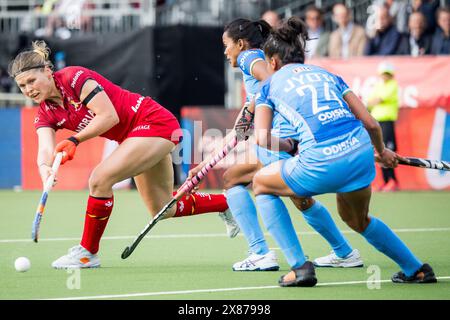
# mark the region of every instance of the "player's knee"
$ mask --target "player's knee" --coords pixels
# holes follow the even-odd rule
[[[297,198],[293,197],[291,198],[297,208],[301,211],[305,211],[309,209],[314,205],[315,201],[314,199],[310,197],[308,198]]]
[[[253,177],[252,183],[252,187],[255,194],[256,195],[264,194],[269,193],[270,190],[266,187],[264,178],[258,173]]]
[[[346,220],[344,220],[349,227],[356,232],[361,233],[366,229],[369,223],[369,220],[367,216],[363,218],[354,218]]]
[[[100,174],[94,170],[91,174],[91,175],[89,179],[89,189],[91,194],[95,194],[102,193],[106,191],[108,191],[112,188],[112,184],[110,183],[108,178]]]
[[[234,186],[235,186],[235,181],[234,183],[235,178],[233,172],[230,170],[226,170],[223,175],[223,178],[224,188],[227,190]]]

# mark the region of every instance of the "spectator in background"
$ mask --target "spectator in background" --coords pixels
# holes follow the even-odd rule
[[[366,37],[364,28],[353,23],[350,10],[344,4],[336,4],[333,8],[333,19],[339,27],[330,34],[329,51],[329,56],[336,58],[348,58],[356,56],[361,56],[363,55],[366,42]]]
[[[306,58],[309,59],[315,57],[323,57],[328,55],[328,45],[330,36],[329,32],[323,30],[323,15],[320,9],[314,6],[309,6],[306,10],[305,17],[305,21],[308,28],[308,35],[310,40],[306,44]]]
[[[377,8],[376,17],[376,32],[374,37],[370,38],[365,49],[365,55],[392,55],[397,52],[397,48],[401,39],[401,35],[397,30],[390,15],[388,6],[383,5]]]
[[[446,54],[450,54],[450,7],[446,7],[444,8],[439,8],[437,12],[437,19],[438,27],[435,32],[433,36],[431,50],[431,54],[439,55]]]
[[[396,27],[398,32],[404,33],[408,31],[408,0],[384,0],[384,5],[388,7],[389,13],[393,20],[393,23]]]
[[[424,15],[426,22],[426,27],[425,32],[429,34],[433,34],[436,28],[436,12],[440,5],[439,0],[412,0],[412,12],[420,12]]]
[[[279,15],[275,11],[269,10],[265,12],[262,14],[261,19],[266,21],[272,28],[276,28],[280,26],[281,24],[281,19]]]
[[[415,57],[430,54],[431,50],[431,43],[432,41],[431,36],[425,33],[426,27],[426,19],[424,15],[420,12],[413,12],[410,16],[408,22],[409,29],[409,33],[403,35],[399,45],[398,54],[405,55],[410,55]]]
[[[394,68],[392,64],[388,62],[381,62],[378,66],[378,73],[381,79],[375,86],[367,100],[368,109],[371,114],[379,123],[381,127],[385,146],[392,151],[396,151],[395,126],[395,122],[398,117],[399,102],[398,93],[399,89],[398,84],[394,77]],[[380,189],[382,191],[394,191],[398,189],[398,182],[393,168],[383,168],[382,169],[384,184]]]
[[[0,67],[0,92],[4,92],[7,93],[11,92],[11,91],[13,84],[12,80],[5,69],[2,67]]]

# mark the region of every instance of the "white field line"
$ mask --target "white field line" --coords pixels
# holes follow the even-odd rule
[[[155,235],[151,235],[144,237],[150,239],[191,238],[206,238],[225,237],[229,237],[224,233],[205,233],[203,234],[177,234]],[[446,227],[442,228],[422,228],[400,229],[393,229],[394,232],[399,233],[429,232],[446,232],[450,231],[450,227]],[[61,238],[43,238],[38,240],[42,242],[51,241],[77,241],[81,238],[77,237],[65,237]],[[102,237],[102,240],[115,240],[134,239],[137,235],[133,236],[108,236]],[[31,238],[27,239],[0,239],[0,243],[9,243],[32,242]],[[306,231],[302,232],[297,232],[297,235],[301,236],[310,235],[320,235],[316,232],[312,231]],[[344,234],[356,234],[353,230],[342,230],[341,232]],[[265,236],[271,236],[266,231]],[[237,235],[242,237],[242,234]]]
[[[60,298],[42,299],[45,300],[81,300],[98,299],[131,298],[152,296],[173,295],[185,295],[201,293],[214,293],[218,292],[241,291],[255,290],[274,289],[278,289],[282,287],[278,286],[260,286],[258,287],[243,287],[227,288],[205,289],[192,290],[172,291],[151,292],[110,295],[85,296],[83,297],[68,297]],[[317,287],[336,286],[343,285],[366,284],[367,280],[361,281],[332,282],[326,283],[319,283],[315,286]],[[384,280],[372,281],[371,279],[370,283],[382,283],[391,282],[391,280]],[[439,280],[445,280],[450,279],[450,276],[444,276],[436,278]]]

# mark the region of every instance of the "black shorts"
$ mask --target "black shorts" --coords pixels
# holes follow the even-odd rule
[[[384,122],[379,122],[382,130],[383,138],[386,147],[392,151],[396,151],[397,147],[395,135],[395,122],[393,121],[382,121]]]

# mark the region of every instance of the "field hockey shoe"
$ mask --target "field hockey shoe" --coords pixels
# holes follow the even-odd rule
[[[236,263],[232,266],[233,271],[278,271],[279,267],[276,256],[274,251],[270,251],[263,255],[252,253],[244,260]]]
[[[312,263],[317,267],[327,267],[342,268],[346,268],[363,267],[363,262],[360,255],[359,250],[355,249],[344,258],[339,257],[332,251],[329,255],[322,257],[316,258]]]
[[[95,268],[100,267],[100,262],[99,257],[95,254],[91,254],[90,252],[80,245],[78,245],[73,247],[68,250],[68,254],[61,257],[52,263],[52,267],[58,269],[67,269],[90,268]]]
[[[316,285],[317,281],[314,264],[310,261],[306,261],[301,267],[293,269],[287,274],[283,276],[279,279],[279,285],[282,287],[312,287]]]
[[[402,271],[398,272],[392,276],[391,280],[395,283],[436,283],[437,281],[436,277],[432,268],[429,264],[426,263],[422,265],[420,269],[415,272],[412,276],[406,276]]]
[[[228,208],[226,211],[219,213],[220,218],[225,222],[228,237],[233,238],[240,232],[240,228],[237,223],[234,219],[230,210]]]

